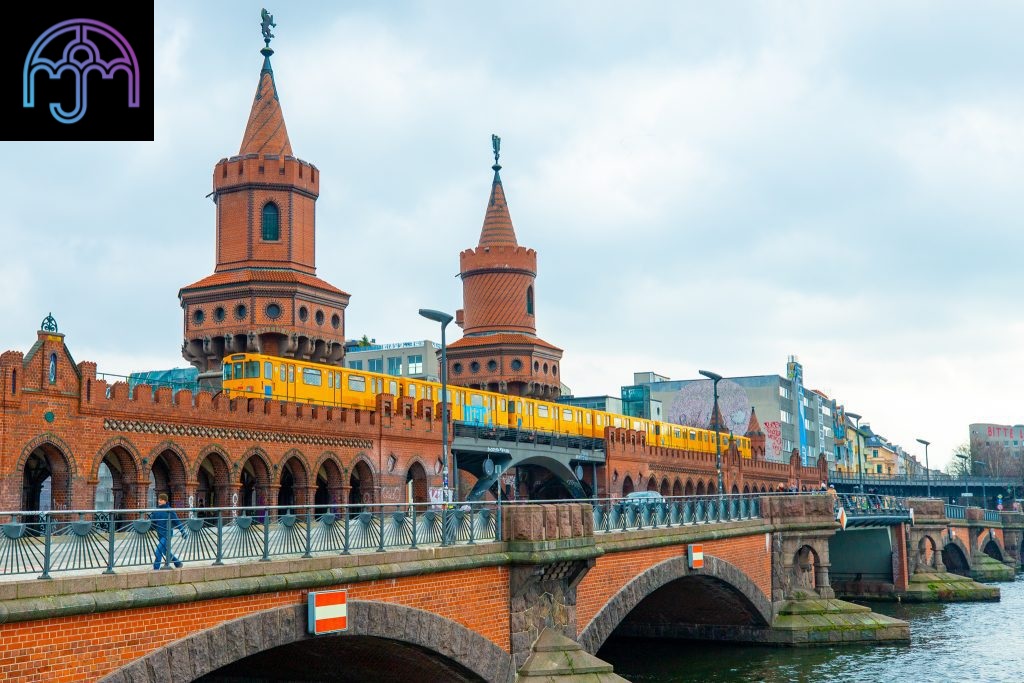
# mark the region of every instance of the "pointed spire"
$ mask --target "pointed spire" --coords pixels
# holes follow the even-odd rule
[[[747,436],[758,435],[762,435],[763,433],[754,408],[752,405],[751,414],[747,429],[744,435]]]
[[[240,155],[251,154],[293,155],[291,146],[282,112],[270,59],[274,51],[268,46],[261,50],[264,60],[257,89],[239,153]]]
[[[495,161],[492,167],[494,173],[491,192],[479,242],[479,247],[497,247],[506,246],[517,247],[518,245],[507,205],[499,172],[502,168],[498,162],[500,155],[500,137],[492,134],[492,145]]]
[[[720,432],[725,432],[729,430],[722,415],[719,405],[715,403],[709,426],[709,429]]]

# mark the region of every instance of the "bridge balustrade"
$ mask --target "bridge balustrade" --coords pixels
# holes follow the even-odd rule
[[[604,439],[563,433],[522,429],[460,421],[456,421],[453,426],[454,436],[470,438],[498,443],[521,444],[525,445],[536,444],[576,450],[605,452]]]
[[[984,517],[985,521],[994,522],[1001,522],[1001,514],[999,510],[994,510],[984,509]]]
[[[907,506],[904,498],[894,496],[877,494],[839,494],[836,501],[837,507],[842,506],[848,514],[875,515],[886,515],[907,512]]]
[[[500,534],[500,509],[495,502],[470,502],[451,507],[428,504],[325,505],[319,506],[264,506],[248,508],[196,508],[176,510],[181,524],[168,524],[169,550],[183,562],[219,565],[231,562],[262,561],[286,558],[307,558],[329,554],[345,554],[436,546],[472,544],[497,540]],[[121,568],[153,566],[160,534],[150,516],[155,509],[30,512],[0,512],[0,518],[10,520],[0,525],[0,576],[34,574],[44,579],[56,572],[99,570],[109,574]]]
[[[592,501],[595,533],[609,533],[716,523],[760,518],[760,498],[765,494],[728,494],[720,497],[716,495],[655,498],[621,498],[597,499]]]
[[[959,519],[961,520],[966,519],[966,506],[955,505],[951,504],[945,504],[945,514],[947,519]]]

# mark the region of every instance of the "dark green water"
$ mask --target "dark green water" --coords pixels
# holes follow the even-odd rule
[[[634,682],[730,681],[801,682],[809,681],[852,682],[898,681],[905,683],[968,681],[995,682],[1024,681],[1024,576],[1019,576],[1015,582],[998,584],[1003,595],[999,603],[969,603],[938,605],[902,605],[871,603],[873,610],[911,622],[911,645],[896,646],[854,646],[795,649],[732,646],[709,643],[623,639],[610,640],[597,655],[614,665],[616,673]]]

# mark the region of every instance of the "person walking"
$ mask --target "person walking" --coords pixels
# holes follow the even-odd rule
[[[173,532],[174,526],[178,529],[183,539],[187,538],[184,524],[169,505],[167,493],[159,493],[158,498],[158,509],[151,514],[151,520],[157,530],[158,540],[156,548],[153,569],[159,570],[161,563],[165,558],[172,562],[176,568],[181,568],[184,564],[169,549],[170,542],[169,537]]]

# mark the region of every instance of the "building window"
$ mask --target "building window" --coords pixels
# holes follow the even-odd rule
[[[471,362],[470,367],[471,372],[475,373],[479,373],[480,367],[479,363],[480,362],[475,361]]]
[[[280,317],[281,313],[281,306],[275,303],[267,304],[266,310],[266,314],[268,318],[272,319],[276,319]]]
[[[322,326],[325,320],[325,315],[322,311],[318,310],[315,315],[316,324]]]
[[[514,359],[511,364],[512,371],[520,371],[523,365],[522,361],[518,359]]]
[[[334,329],[339,329],[341,324],[341,319],[339,315],[335,313],[332,316],[331,320],[331,324]]]
[[[383,373],[383,359],[368,359],[367,364],[368,371],[370,372]]]
[[[298,312],[300,321],[305,322],[308,318],[308,310],[305,306],[301,306]]]
[[[224,307],[219,306],[214,309],[214,317],[217,322],[221,322],[225,319],[226,313]]]
[[[263,206],[262,215],[262,239],[266,241],[279,241],[279,210],[276,204],[272,202],[269,202]]]
[[[790,399],[790,392],[789,388],[780,385],[779,390],[780,397],[786,399]]]
[[[793,420],[791,413],[785,410],[780,410],[781,420],[785,423],[792,424]]]
[[[458,363],[454,363],[452,367],[452,371],[456,374],[460,374],[463,372],[463,368],[462,364],[457,362]]]
[[[528,315],[534,315],[534,302],[533,287],[531,286],[527,288],[526,297],[526,309]]]
[[[497,370],[497,362],[494,360],[489,360],[487,366],[489,371],[493,372]]]
[[[356,361],[349,361],[348,366],[350,369],[363,370],[363,361],[358,360]]]
[[[196,309],[193,314],[193,320],[196,325],[200,325],[204,322],[205,316],[203,309]]]
[[[423,374],[423,359],[422,355],[411,355],[407,357],[408,371],[408,375]]]
[[[247,314],[247,307],[243,304],[238,304],[235,310],[235,314],[236,318],[240,319],[240,320],[245,318]]]
[[[389,375],[397,376],[401,376],[402,372],[402,361],[401,357],[388,357],[387,362],[388,369],[387,371]]]
[[[48,372],[50,384],[55,384],[57,375],[56,369],[57,367],[57,357],[55,353],[51,353],[49,360],[49,372]]]

